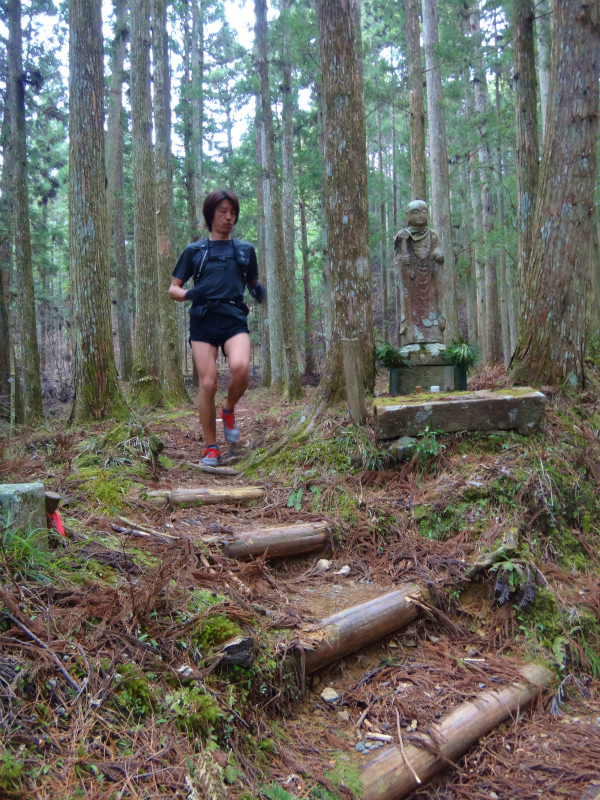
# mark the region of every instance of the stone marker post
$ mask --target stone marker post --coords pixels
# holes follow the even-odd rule
[[[29,484],[8,484],[0,485],[0,535],[5,536],[7,532],[15,532],[19,530],[26,537],[31,536],[31,543],[35,548],[48,551],[48,534],[46,521],[45,498],[45,492],[43,483],[31,483]]]

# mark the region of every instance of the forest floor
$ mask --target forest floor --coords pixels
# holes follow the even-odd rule
[[[24,431],[0,444],[0,481],[10,483],[40,481],[61,495],[66,539],[52,532],[50,552],[40,551],[30,533],[4,534],[0,560],[0,797],[41,799],[216,798],[329,800],[362,796],[361,770],[370,758],[364,733],[376,731],[397,741],[397,719],[407,744],[463,701],[514,679],[516,664],[540,659],[556,673],[556,683],[533,707],[492,731],[436,780],[409,795],[412,800],[595,798],[600,784],[600,382],[591,364],[587,391],[549,392],[545,431],[526,438],[511,432],[445,435],[431,430],[419,438],[411,461],[396,463],[370,427],[355,428],[342,404],[323,411],[309,437],[294,441],[268,459],[265,451],[307,415],[316,390],[308,388],[305,400],[290,405],[263,388],[250,388],[237,410],[242,439],[236,450],[235,476],[211,475],[196,469],[203,447],[193,407],[141,411],[131,422],[68,428],[58,408],[53,421],[37,431]],[[317,636],[321,618],[410,583],[428,588],[431,609],[418,622],[305,678],[291,654],[294,644]],[[332,531],[324,551],[276,560],[232,561],[222,553],[221,542],[256,527],[325,520]],[[146,493],[155,489],[225,486],[262,486],[265,497],[248,503],[169,508],[151,503]],[[224,666],[223,644],[235,636],[253,639],[253,665]],[[508,538],[516,540],[490,569],[468,570]],[[474,376],[473,389],[505,385],[501,370]],[[333,704],[321,700],[323,688],[334,687],[340,698]],[[316,563],[324,557],[333,563],[323,572]]]

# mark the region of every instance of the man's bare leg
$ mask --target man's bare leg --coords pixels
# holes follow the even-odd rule
[[[227,400],[224,407],[229,411],[233,411],[237,403],[247,389],[249,381],[249,369],[251,352],[250,339],[248,333],[238,333],[227,341],[224,346],[224,350],[229,362],[231,376],[228,388]]]
[[[217,375],[216,362],[218,351],[216,347],[205,342],[191,341],[192,350],[199,377],[199,413],[200,423],[206,445],[216,444],[216,411],[214,399],[217,391]]]

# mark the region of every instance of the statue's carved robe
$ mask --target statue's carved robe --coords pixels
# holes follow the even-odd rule
[[[414,343],[441,342],[446,323],[442,310],[443,289],[442,266],[443,258],[440,240],[436,232],[428,228],[422,230],[406,228],[398,232],[394,240],[395,245],[396,263],[401,275],[402,321],[400,332],[400,345]]]

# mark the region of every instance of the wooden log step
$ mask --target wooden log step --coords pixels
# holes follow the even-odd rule
[[[326,541],[329,528],[328,523],[321,522],[309,523],[259,529],[244,533],[232,541],[223,543],[223,551],[225,555],[231,558],[241,559],[264,554],[268,558],[275,558],[292,555],[296,555],[322,548]]]
[[[416,584],[410,583],[400,589],[383,595],[370,601],[347,609],[322,620],[320,624],[324,637],[311,649],[305,648],[305,672],[311,673],[360,649],[376,642],[387,635],[391,634],[418,618],[422,612],[418,604],[424,600],[424,590]]]
[[[258,487],[239,487],[223,486],[221,487],[212,487],[186,488],[167,490],[155,490],[147,492],[147,499],[158,506],[167,503],[172,506],[188,507],[193,506],[200,506],[206,504],[229,503],[239,503],[262,498],[265,494],[265,490]]]
[[[435,727],[436,742],[429,735],[423,735],[424,747],[420,748],[412,744],[400,747],[389,747],[381,751],[361,769],[361,779],[364,790],[363,800],[400,800],[452,764],[482,737],[513,714],[530,703],[548,687],[554,676],[550,670],[538,664],[529,664],[518,670],[525,680],[497,690],[482,692],[474,701],[462,704],[438,723]],[[431,749],[426,750],[425,742]]]
[[[373,404],[377,434],[382,440],[405,436],[415,436],[427,430],[439,430],[449,433],[460,431],[480,431],[515,430],[524,435],[542,429],[544,420],[545,394],[527,387],[521,387],[508,390],[464,392],[439,395],[434,394],[397,397],[376,400]]]

